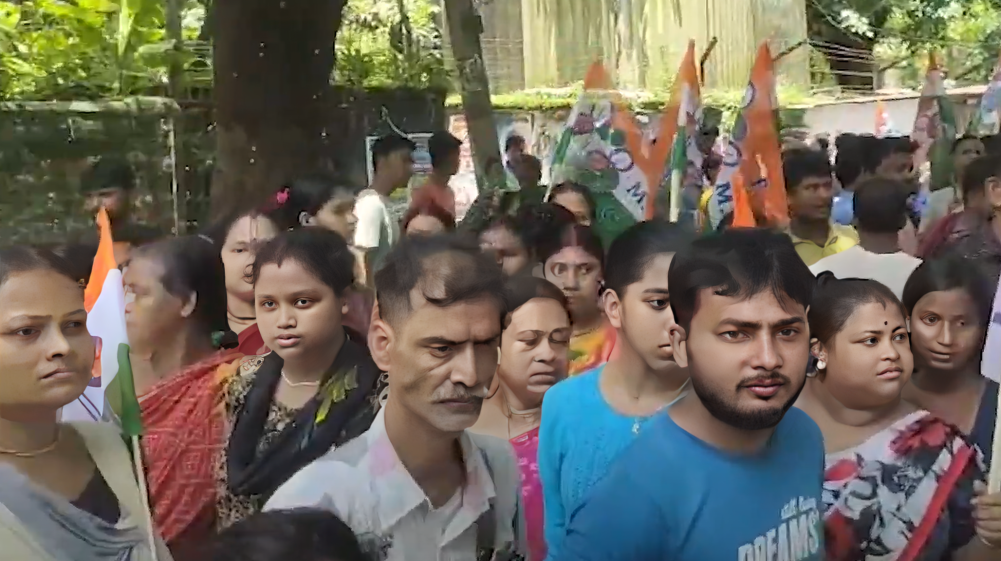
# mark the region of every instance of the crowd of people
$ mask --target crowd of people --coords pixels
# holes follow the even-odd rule
[[[440,132],[429,143],[433,172],[413,193],[402,221],[393,217],[389,196],[411,182],[414,143],[394,134],[373,143],[374,177],[363,191],[325,175],[306,175],[278,189],[269,201],[206,226],[197,234],[171,238],[133,222],[128,211],[133,179],[125,163],[103,160],[87,175],[90,208],[109,211],[125,286],[129,360],[144,431],[132,455],[116,422],[62,423],[58,413],[91,383],[97,343],[88,332],[83,289],[95,251],[87,240],[53,247],[0,248],[0,364],[7,377],[0,391],[0,558],[21,561],[479,561],[952,560],[1001,560],[1001,493],[987,490],[999,386],[981,374],[981,361],[1001,266],[1001,161],[972,136],[955,140],[954,182],[923,197],[909,139],[839,137],[833,159],[826,145],[790,147],[782,154],[790,223],[706,231],[704,213],[718,160],[707,156],[697,184],[684,187],[686,221],[639,221],[613,240],[602,240],[592,228],[598,213],[588,187],[569,182],[542,188],[540,163],[517,137],[508,140],[506,170],[522,190],[513,210],[487,192],[460,221],[448,182],[458,167],[460,140]]]

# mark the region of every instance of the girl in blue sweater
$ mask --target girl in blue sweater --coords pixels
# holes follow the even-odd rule
[[[557,558],[568,520],[590,490],[605,474],[612,463],[641,430],[650,418],[683,394],[687,383],[687,371],[674,363],[669,330],[675,323],[669,304],[667,277],[672,256],[687,245],[689,238],[680,227],[664,222],[641,222],[617,237],[609,249],[606,261],[603,303],[608,320],[617,332],[618,354],[605,365],[560,383],[549,390],[544,400],[539,437],[538,462],[544,497],[545,531],[549,559]]]

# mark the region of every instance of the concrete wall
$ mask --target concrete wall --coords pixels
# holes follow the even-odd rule
[[[805,122],[811,134],[829,133],[832,137],[839,133],[874,134],[878,105],[880,101],[890,117],[892,128],[903,135],[911,134],[918,107],[919,96],[903,97],[874,98],[858,101],[848,101],[817,105],[806,109]],[[953,93],[953,101],[956,107],[957,127],[960,131],[964,130],[982,93],[982,88],[964,88]]]

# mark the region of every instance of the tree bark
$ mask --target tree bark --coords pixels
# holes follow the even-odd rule
[[[326,167],[331,143],[341,139],[325,130],[329,105],[327,101],[334,62],[334,46],[347,0],[215,0],[213,4],[214,66],[214,91],[216,119],[217,157],[212,184],[212,216],[217,217],[229,212],[248,209],[263,204],[284,184],[300,174]]]
[[[480,39],[482,31],[482,21],[474,8],[472,0],[444,0],[445,12],[452,51],[458,73],[463,105],[477,178],[487,178],[486,182],[481,181],[479,186],[482,194],[486,183],[503,181],[503,167],[496,165],[501,163],[498,135],[493,113],[488,78],[484,64]]]
[[[169,136],[172,166],[173,224],[175,234],[183,236],[186,232],[188,217],[187,207],[189,199],[190,173],[187,145],[184,141],[184,117],[180,115],[169,119]],[[168,94],[174,101],[186,99],[183,61],[181,57],[185,48],[182,27],[182,8],[180,0],[167,0],[165,14],[167,39],[173,42],[168,68]]]

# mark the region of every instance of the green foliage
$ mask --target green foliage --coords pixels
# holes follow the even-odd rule
[[[174,56],[173,45],[165,40],[163,3],[159,0],[121,0],[120,4],[107,0],[39,0],[9,1],[0,1],[0,99],[64,100],[115,97],[147,92],[162,87],[166,80],[166,68],[170,56]],[[205,11],[198,2],[190,0],[184,10],[184,38],[189,41],[198,37]]]
[[[440,9],[430,0],[349,0],[344,12],[342,25],[336,43],[335,81],[340,84],[359,87],[405,86],[423,88],[447,88],[449,84],[442,51],[442,42],[436,24]]]
[[[897,63],[903,70],[908,82],[919,81],[924,72],[928,51],[937,51],[952,75],[972,81],[982,81],[989,77],[998,57],[998,51],[1001,46],[1001,0],[807,0],[808,11],[813,27],[830,27],[876,47],[877,57],[882,61]]]

